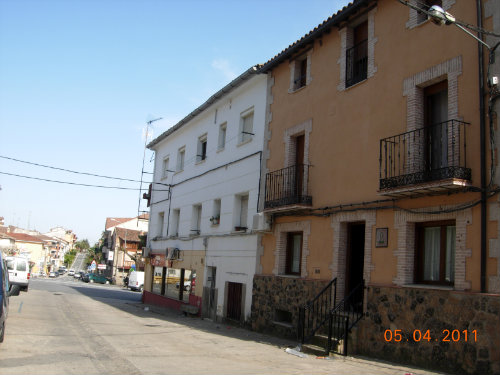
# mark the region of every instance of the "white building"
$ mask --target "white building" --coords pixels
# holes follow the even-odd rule
[[[214,95],[185,118],[150,143],[147,147],[155,151],[154,183],[150,200],[150,224],[148,240],[151,262],[146,268],[145,301],[178,308],[187,303],[201,308],[204,316],[220,319],[225,318],[244,322],[250,319],[253,279],[260,236],[253,226],[253,219],[257,212],[259,196],[259,184],[264,136],[267,77],[258,73],[258,67],[252,67]]]

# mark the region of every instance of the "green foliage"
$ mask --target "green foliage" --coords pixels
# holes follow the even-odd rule
[[[86,265],[90,265],[94,259],[97,263],[101,263],[101,261],[103,257],[102,250],[102,246],[98,246],[96,245],[95,247],[89,248],[86,260]]]
[[[76,242],[74,246],[78,249],[81,250],[86,250],[90,248],[89,241],[86,239],[82,239],[84,240],[78,241]]]
[[[75,249],[73,249],[65,254],[64,259],[64,264],[71,266],[76,256],[77,252]]]

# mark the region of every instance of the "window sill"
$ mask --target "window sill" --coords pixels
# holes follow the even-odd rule
[[[249,143],[253,140],[253,136],[252,138],[248,139],[237,144],[237,147],[239,147]]]
[[[350,89],[358,86],[364,83],[368,80],[368,77],[364,79],[349,86],[346,86],[344,90],[345,91],[350,90]]]
[[[200,165],[205,163],[206,162],[206,158],[201,160],[200,160],[195,163],[195,165]]]
[[[218,148],[216,152],[217,153],[223,152],[225,149],[225,147],[220,147],[222,148]]]
[[[182,173],[184,170],[185,169],[182,169],[177,171],[173,174],[176,175]]]
[[[278,277],[288,278],[295,279],[299,279],[302,277],[299,275],[279,274]]]
[[[443,285],[439,285],[419,284],[405,284],[401,286],[405,288],[406,288],[430,289],[448,291],[453,291],[455,287]]]
[[[307,84],[298,88],[289,90],[288,92],[289,94],[293,94],[301,91],[307,87],[309,85]]]

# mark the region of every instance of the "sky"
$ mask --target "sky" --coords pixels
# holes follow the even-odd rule
[[[160,118],[150,128],[153,138],[174,125],[225,85],[252,66],[269,60],[347,4],[348,0],[182,0],[0,0],[0,214],[6,224],[45,233],[57,226],[72,230],[80,240],[88,239],[92,246],[100,237],[107,217],[133,217],[148,208],[140,198],[141,175],[146,189],[152,174],[142,174],[144,157],[144,172],[153,172],[152,151],[144,150],[146,121]],[[128,181],[92,176],[88,174],[134,180]],[[108,186],[113,188],[82,186],[73,184]],[[71,173],[60,169],[84,173]]]

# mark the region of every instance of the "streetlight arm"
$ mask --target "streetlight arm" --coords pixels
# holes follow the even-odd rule
[[[472,37],[485,46],[491,51],[493,49],[489,45],[476,36],[468,30],[462,26],[455,22],[451,22],[460,29],[462,30]]]

